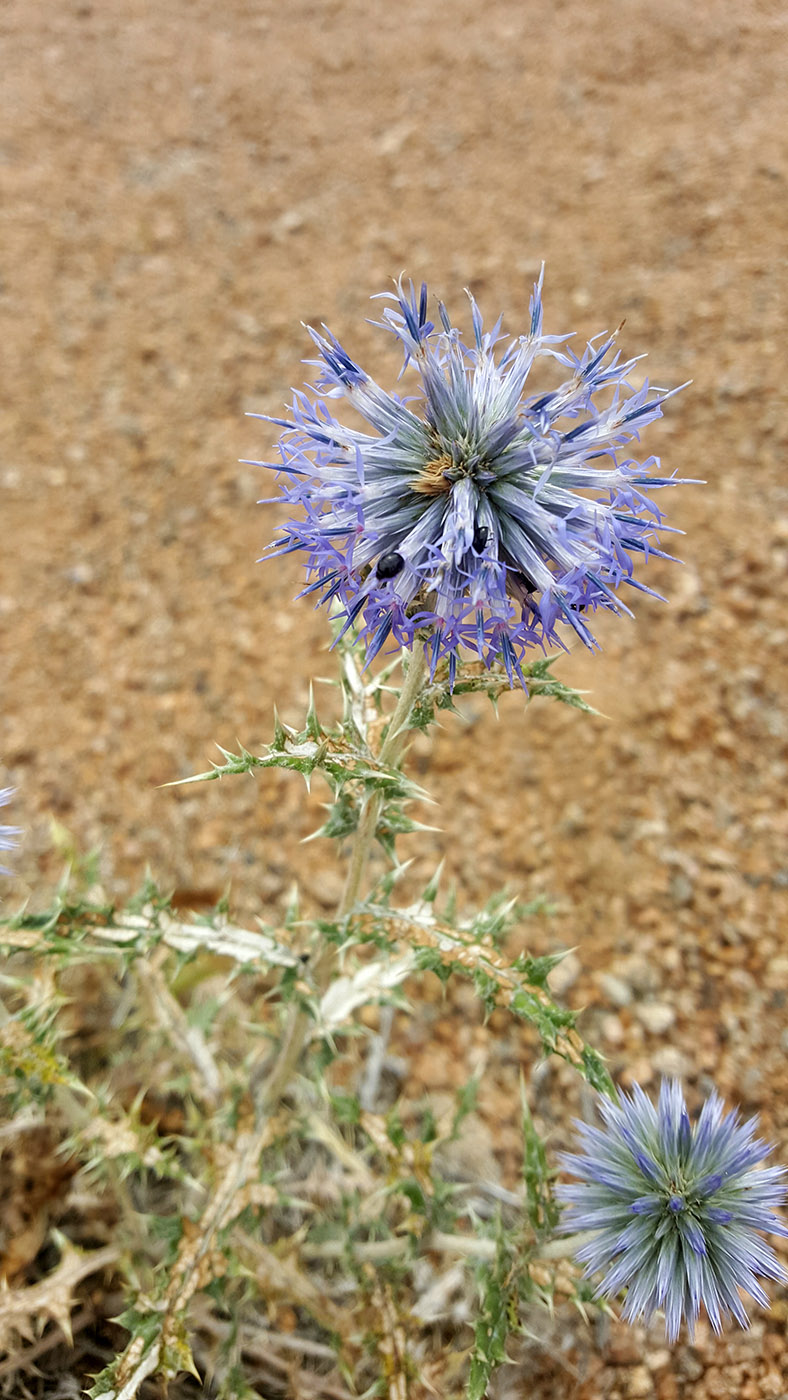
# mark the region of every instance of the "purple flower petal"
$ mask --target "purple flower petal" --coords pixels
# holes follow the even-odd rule
[[[378,325],[396,337],[419,377],[419,392],[408,402],[376,385],[327,329],[309,330],[320,357],[315,393],[294,391],[290,419],[269,418],[283,429],[278,463],[260,463],[278,470],[281,498],[301,513],[285,523],[266,558],[300,549],[305,554],[309,588],[339,602],[347,617],[360,621],[362,639],[375,651],[390,637],[407,648],[429,633],[432,664],[467,647],[490,665],[500,659],[513,682],[528,648],[563,645],[567,626],[589,647],[597,646],[589,621],[598,609],[629,612],[617,591],[624,585],[650,592],[634,574],[633,558],[671,557],[658,547],[663,516],[646,493],[677,483],[659,473],[657,458],[638,462],[624,452],[646,424],[660,416],[667,393],[629,384],[636,360],[623,361],[611,336],[575,355],[560,337],[542,334],[541,276],[531,300],[530,331],[499,350],[500,323],[489,333],[471,297],[472,343],[466,346],[440,303],[438,325],[427,318],[427,291],[398,283]],[[528,396],[525,391],[533,362],[548,355],[570,374],[552,393]],[[366,431],[345,425],[335,417],[327,402],[343,399],[365,420]],[[404,564],[395,572],[379,563],[396,553]]]

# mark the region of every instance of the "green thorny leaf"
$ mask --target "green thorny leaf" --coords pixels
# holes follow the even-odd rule
[[[226,761],[222,764],[216,764],[208,771],[194,775],[170,786],[213,780],[230,775],[250,772],[257,768],[284,768],[303,774],[308,787],[315,770],[324,773],[333,790],[338,793],[348,782],[356,781],[383,791],[385,796],[403,799],[426,799],[426,793],[398,770],[381,765],[372,754],[347,742],[338,727],[321,731],[321,740],[314,739],[307,728],[300,732],[280,725],[279,732],[284,732],[284,739],[267,746],[263,754],[255,755],[243,748],[238,755],[218,746]]]
[[[548,1166],[544,1143],[535,1128],[525,1094],[525,1086],[521,1077],[522,1128],[524,1147],[522,1172],[526,1195],[526,1207],[529,1219],[537,1237],[550,1234],[558,1224],[559,1212],[552,1194],[551,1183],[555,1174]]]
[[[332,790],[332,802],[327,804],[328,818],[312,835],[346,840],[357,828],[364,800],[376,791],[383,800],[374,835],[392,863],[396,863],[396,838],[403,834],[431,829],[406,814],[404,805],[413,800],[430,801],[424,790],[404,775],[398,764],[382,764],[378,755],[387,732],[390,707],[384,707],[385,697],[398,693],[388,680],[397,667],[407,663],[401,654],[372,677],[365,677],[353,648],[353,638],[348,634],[337,642],[343,703],[343,720],[327,729],[319,720],[311,688],[305,726],[299,731],[286,724],[275,714],[274,739],[259,756],[242,747],[237,754],[218,746],[225,761],[181,782],[209,781],[232,774],[250,772],[257,768],[282,768],[301,773],[308,788],[315,771],[322,773]],[[407,728],[424,730],[435,721],[437,710],[454,708],[455,696],[484,691],[495,704],[501,693],[510,688],[508,677],[500,665],[487,670],[480,662],[461,664],[452,689],[447,666],[442,663],[413,706]],[[529,700],[540,694],[595,714],[579,692],[555,678],[550,669],[557,658],[540,658],[524,668]]]
[[[128,972],[137,960],[147,961],[159,945],[165,944],[178,954],[184,964],[206,952],[229,958],[243,967],[258,971],[271,966],[296,967],[300,959],[292,946],[297,929],[291,898],[283,929],[260,923],[257,930],[242,929],[228,921],[222,901],[211,914],[180,919],[172,910],[170,900],[148,881],[140,896],[131,900],[126,910],[107,904],[67,903],[59,894],[50,909],[38,914],[24,910],[11,918],[0,920],[0,951],[9,954],[20,952],[32,954],[40,967],[44,959],[63,969],[77,963],[94,962],[98,956],[117,964],[120,975]],[[182,967],[176,975],[180,988],[184,976]]]
[[[481,662],[461,662],[457,667],[454,685],[450,687],[448,662],[443,662],[437,667],[433,680],[426,688],[411,717],[411,727],[425,729],[435,721],[435,711],[456,709],[454,702],[459,696],[477,693],[487,694],[494,706],[502,694],[511,691],[511,684],[503,666],[495,664],[489,669]],[[550,698],[590,714],[599,714],[584,698],[583,694],[555,677],[550,670],[559,657],[555,656],[535,660],[522,668],[526,686],[526,704],[538,697]]]
[[[12,1117],[21,1109],[30,1104],[41,1104],[48,1100],[57,1085],[66,1085],[76,1093],[85,1095],[89,1093],[71,1069],[67,1061],[43,1035],[38,1035],[24,1024],[24,1018],[11,1018],[0,1030],[0,1098],[4,1099],[4,1116]]]
[[[27,1104],[42,1104],[48,1101],[57,1087],[65,1084],[77,1094],[90,1095],[58,1047],[62,1035],[57,1016],[64,1005],[64,998],[57,988],[50,969],[44,967],[39,973],[26,979],[6,977],[4,983],[23,1003],[13,1015],[5,1014],[0,1027],[0,1098],[9,1118]]]
[[[409,727],[423,730],[436,721],[435,710],[455,710],[454,699],[459,696],[477,693],[487,694],[494,706],[503,693],[512,691],[511,681],[503,665],[496,663],[488,669],[482,661],[460,660],[456,662],[454,685],[451,685],[448,659],[439,663],[431,680],[411,713]],[[331,618],[336,648],[339,653],[346,707],[358,723],[359,733],[364,734],[371,714],[381,715],[383,695],[392,690],[388,680],[401,663],[401,653],[397,655],[375,674],[366,679],[366,657],[355,627],[339,635],[345,622],[341,615]],[[540,657],[521,668],[526,685],[526,703],[540,696],[553,699],[590,714],[599,714],[583,697],[583,693],[556,678],[551,671],[560,656]]]
[[[352,835],[358,826],[361,809],[361,792],[344,790],[340,792],[334,802],[325,805],[329,815],[324,823],[306,838],[305,842],[324,837],[342,840]],[[384,802],[376,825],[375,836],[393,864],[397,863],[395,849],[396,839],[399,835],[436,829],[410,818],[403,809],[403,805],[392,797]],[[427,800],[425,794],[421,793],[422,800]]]
[[[459,929],[436,917],[432,904],[423,901],[402,911],[383,905],[368,905],[353,921],[358,929],[372,939],[385,935],[390,945],[396,941],[411,951],[417,969],[433,971],[445,982],[452,973],[471,980],[488,1013],[495,1006],[503,1006],[536,1028],[545,1052],[559,1055],[572,1065],[595,1089],[615,1097],[615,1090],[601,1056],[583,1041],[575,1029],[576,1014],[555,1004],[544,984],[547,973],[557,958],[532,959],[522,955],[510,963],[496,948],[483,919],[473,919]]]
[[[343,839],[355,832],[364,800],[376,791],[383,799],[375,836],[393,861],[395,840],[399,834],[427,829],[404,813],[403,804],[415,800],[430,801],[428,794],[403,774],[399,767],[381,763],[377,751],[386,729],[373,694],[375,687],[363,685],[351,655],[344,654],[342,681],[345,705],[344,718],[336,725],[326,728],[319,721],[311,692],[305,727],[298,732],[275,715],[274,741],[259,755],[242,748],[237,754],[218,746],[226,762],[214,764],[211,769],[181,781],[188,784],[268,768],[284,768],[301,774],[309,788],[314,772],[322,773],[332,790],[333,802],[326,804],[329,818],[311,835]]]
[[[467,1394],[469,1400],[483,1400],[491,1377],[496,1368],[506,1360],[506,1342],[508,1337],[518,1326],[518,1274],[512,1242],[507,1242],[499,1221],[496,1242],[496,1254],[493,1263],[481,1265],[478,1271],[480,1298],[476,1323]]]

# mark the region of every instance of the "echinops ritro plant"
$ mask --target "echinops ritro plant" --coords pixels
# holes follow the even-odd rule
[[[334,912],[309,913],[294,884],[285,909],[255,930],[235,927],[224,913],[185,921],[152,889],[132,911],[69,904],[61,890],[51,911],[3,921],[12,953],[43,947],[56,970],[97,951],[117,974],[122,1017],[110,997],[112,1053],[147,1057],[149,1084],[171,1069],[171,1091],[190,1105],[179,1122],[177,1146],[110,1097],[104,1078],[83,1084],[84,1060],[67,1064],[74,1029],[58,1020],[70,997],[50,997],[51,979],[13,980],[14,1015],[1,1009],[5,1076],[18,1098],[69,1109],[73,1151],[114,1190],[136,1248],[126,1276],[128,1345],[95,1379],[95,1400],[131,1400],[145,1381],[191,1370],[223,1395],[257,1394],[260,1333],[270,1340],[276,1308],[287,1300],[296,1323],[286,1345],[322,1369],[327,1393],[410,1394],[417,1375],[432,1393],[481,1400],[539,1301],[551,1308],[562,1288],[579,1304],[620,1298],[628,1322],[662,1313],[671,1343],[706,1310],[716,1331],[729,1316],[747,1325],[741,1292],[766,1305],[764,1281],[785,1282],[786,1275],[765,1235],[787,1233],[776,1213],[785,1195],[782,1169],[761,1166],[767,1145],[712,1092],[693,1126],[679,1084],[665,1081],[656,1107],[638,1087],[620,1095],[600,1054],[579,1036],[576,1013],[554,999],[548,978],[563,954],[525,952],[523,922],[535,909],[495,891],[476,913],[460,914],[433,869],[410,904],[400,901],[400,839],[425,831],[409,809],[426,795],[405,771],[409,742],[471,694],[497,698],[520,681],[528,704],[543,696],[585,711],[591,707],[551,669],[571,635],[596,648],[595,614],[627,612],[626,596],[650,590],[642,573],[671,530],[655,500],[678,482],[636,444],[671,394],[651,387],[606,334],[575,355],[565,337],[544,333],[539,276],[525,333],[504,342],[500,322],[487,332],[473,297],[467,341],[439,302],[432,316],[425,288],[397,281],[378,322],[403,351],[402,393],[380,387],[327,329],[309,331],[318,354],[316,384],[294,392],[288,417],[268,417],[281,431],[274,468],[287,516],[265,558],[302,557],[308,592],[329,605],[338,665],[339,719],[322,723],[311,691],[302,728],[275,716],[271,741],[255,753],[244,747],[189,782],[276,767],[325,782],[331,800],[316,836],[334,840],[344,871]],[[598,1093],[603,1126],[579,1125],[580,1148],[557,1159],[574,1181],[558,1185],[522,1080],[520,1180],[516,1191],[484,1176],[477,1165],[450,1170],[451,1152],[473,1106],[473,1085],[464,1085],[440,1119],[408,1098],[407,1077],[385,1085],[388,1039],[415,1009],[425,975],[468,982],[485,1015],[497,1009],[528,1027],[528,1045],[566,1062]],[[18,830],[0,825],[0,853],[13,847]],[[236,969],[219,997],[214,988],[229,959]],[[222,1339],[203,1363],[205,1335]],[[388,864],[369,873],[376,845]],[[245,977],[248,986],[233,1012],[229,1004]],[[156,1035],[140,1035],[155,1007]],[[199,1315],[202,1352],[190,1338]],[[191,994],[205,977],[207,1000]]]

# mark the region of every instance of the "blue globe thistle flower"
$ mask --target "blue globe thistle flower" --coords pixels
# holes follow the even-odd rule
[[[340,602],[348,627],[358,620],[371,659],[390,636],[405,648],[426,636],[432,668],[447,655],[453,677],[459,647],[469,648],[488,664],[501,657],[511,680],[529,646],[563,645],[559,631],[568,625],[589,648],[597,645],[587,620],[598,608],[629,612],[617,592],[622,585],[652,593],[633,573],[635,556],[671,558],[656,546],[663,517],[646,492],[677,483],[659,474],[656,457],[639,462],[625,455],[626,446],[656,417],[669,394],[628,383],[637,359],[622,361],[613,336],[597,337],[578,358],[564,343],[571,337],[542,334],[542,272],[530,302],[530,329],[497,353],[501,322],[486,333],[475,300],[470,297],[473,340],[467,346],[439,302],[439,328],[428,318],[426,284],[417,292],[400,280],[378,325],[396,337],[421,380],[414,398],[406,399],[380,388],[327,330],[308,329],[319,354],[316,393],[295,391],[289,420],[258,415],[283,428],[279,462],[258,463],[280,471],[281,497],[302,513],[284,524],[267,557],[304,550],[310,591]],[[553,392],[526,395],[529,372],[540,356],[552,356],[570,375]],[[335,417],[328,401],[346,400],[372,431],[347,426]]]
[[[21,833],[21,828],[0,824],[0,851],[14,850],[18,844],[16,839]],[[0,789],[0,807],[6,806],[14,795],[14,789],[10,787]],[[0,874],[11,874],[12,872],[0,864]]]
[[[768,1298],[757,1276],[785,1283],[788,1276],[771,1248],[756,1231],[788,1236],[788,1229],[773,1213],[786,1196],[783,1167],[752,1170],[770,1151],[770,1146],[755,1137],[757,1119],[742,1122],[737,1111],[724,1112],[722,1100],[714,1091],[692,1126],[679,1082],[663,1080],[656,1108],[636,1083],[619,1104],[600,1098],[604,1129],[578,1123],[582,1153],[561,1155],[561,1164],[584,1183],[556,1187],[558,1198],[570,1204],[561,1228],[599,1232],[578,1250],[576,1258],[587,1265],[587,1274],[603,1273],[597,1296],[612,1297],[627,1288],[623,1317],[630,1322],[642,1316],[647,1323],[658,1308],[664,1310],[668,1340],[674,1341],[685,1318],[691,1337],[702,1303],[717,1334],[729,1313],[745,1328],[749,1324],[738,1290],[767,1307]]]

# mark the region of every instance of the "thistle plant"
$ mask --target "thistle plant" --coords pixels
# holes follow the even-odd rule
[[[785,1233],[773,1211],[784,1195],[779,1168],[754,1170],[767,1149],[713,1094],[692,1129],[678,1085],[664,1085],[656,1111],[638,1088],[620,1097],[601,1056],[579,1036],[574,1012],[553,1000],[547,978],[562,955],[509,955],[509,937],[535,910],[495,892],[475,914],[442,897],[437,870],[414,900],[401,902],[402,842],[424,830],[411,810],[426,795],[406,771],[409,742],[472,695],[515,693],[588,711],[589,704],[553,670],[573,635],[593,649],[595,612],[627,613],[626,592],[652,592],[641,573],[651,558],[671,559],[659,542],[671,530],[651,497],[678,481],[653,458],[628,455],[673,392],[651,388],[605,334],[576,356],[565,337],[544,334],[540,276],[526,334],[502,344],[500,323],[487,332],[472,297],[468,345],[440,302],[431,320],[426,289],[398,282],[378,323],[402,349],[403,395],[379,387],[326,328],[309,331],[318,353],[316,384],[294,392],[289,417],[265,419],[281,429],[276,476],[288,514],[264,558],[302,554],[308,594],[328,606],[341,718],[325,724],[311,695],[301,727],[275,717],[271,742],[260,752],[229,752],[192,783],[280,767],[328,788],[327,816],[314,836],[335,841],[346,876],[333,917],[310,915],[295,887],[283,913],[255,929],[238,928],[222,907],[202,919],[182,919],[152,885],[125,911],[60,892],[51,910],[7,920],[0,943],[46,968],[44,997],[34,974],[14,980],[13,1036],[0,1056],[12,1113],[30,1106],[57,1117],[64,1153],[117,1203],[119,1246],[77,1263],[64,1256],[47,1297],[0,1303],[0,1340],[33,1313],[66,1320],[73,1300],[64,1282],[115,1263],[128,1296],[128,1345],[95,1379],[95,1400],[132,1400],[148,1377],[210,1373],[217,1397],[257,1396],[251,1358],[279,1343],[321,1369],[327,1394],[404,1397],[435,1393],[481,1400],[514,1335],[528,1331],[531,1308],[565,1296],[581,1306],[622,1296],[626,1320],[663,1311],[670,1341],[705,1308],[717,1328],[727,1314],[747,1325],[737,1288],[766,1303],[758,1278],[785,1279],[763,1232]],[[387,1101],[381,1083],[396,1010],[407,1017],[428,974],[469,981],[485,1014],[499,1007],[531,1029],[535,1053],[560,1056],[597,1092],[606,1129],[581,1127],[582,1151],[558,1160],[582,1181],[560,1187],[522,1085],[522,1173],[516,1191],[444,1164],[474,1105],[472,1083],[443,1117],[410,1102],[405,1085]],[[102,998],[117,1057],[87,1084],[60,1022],[71,999],[60,983],[80,959],[106,972]],[[177,1130],[153,1129],[113,1086],[113,1073],[131,1057],[182,1105]],[[530,392],[531,372],[539,360],[558,372],[556,388]],[[296,1320],[284,1343],[270,1320],[284,1297]],[[235,969],[216,994],[216,955]],[[435,1322],[448,1330],[435,1346]]]

